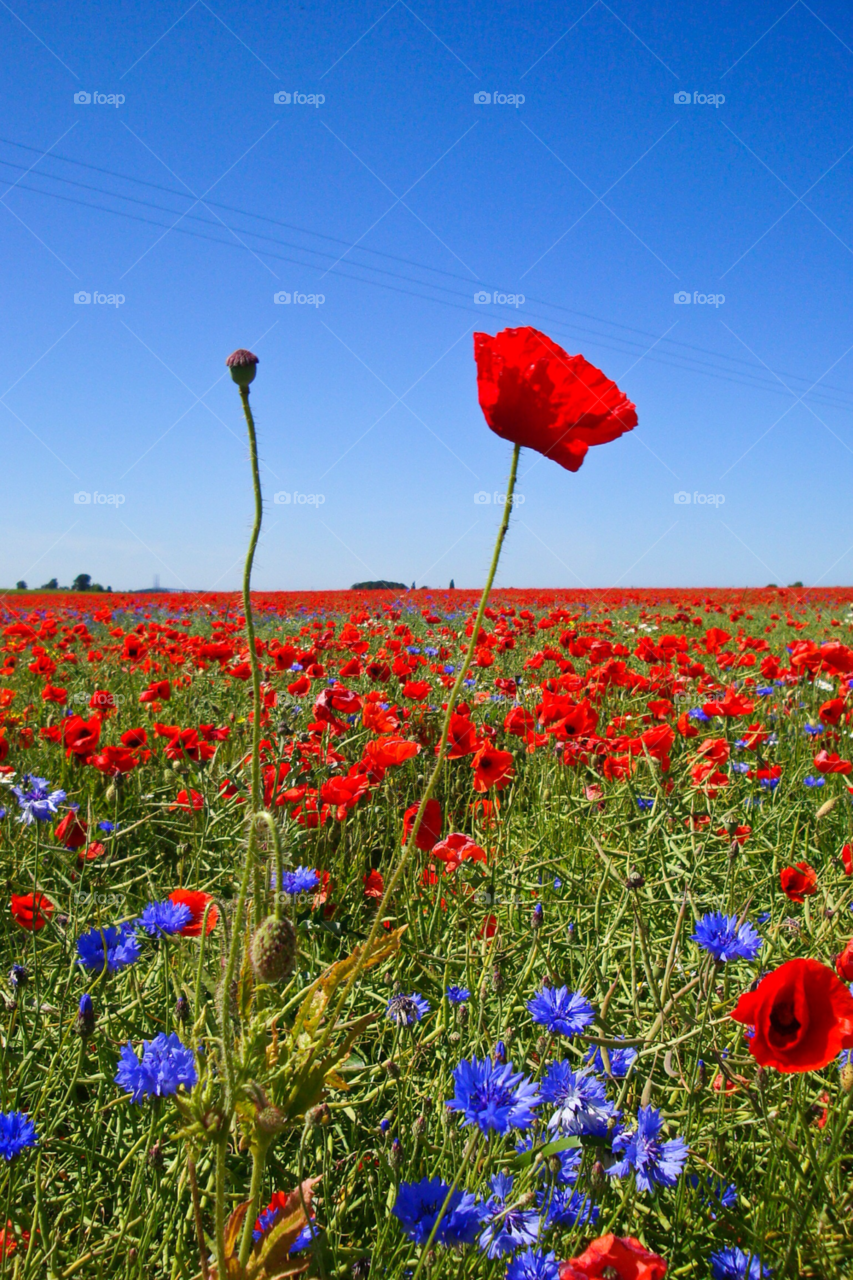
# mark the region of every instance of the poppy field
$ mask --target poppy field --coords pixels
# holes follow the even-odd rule
[[[247,419],[257,513],[242,595],[8,593],[0,604],[0,835],[4,872],[0,1134],[0,1272],[3,1276],[267,1280],[282,1276],[539,1280],[806,1277],[853,1275],[853,636],[853,589],[492,591],[521,446],[536,449],[576,473],[590,446],[614,441],[637,421],[633,405],[600,372],[529,329],[476,338],[480,402],[490,429],[515,446],[507,501],[485,591],[249,593],[262,508],[249,392],[258,359],[240,350],[229,361]]]

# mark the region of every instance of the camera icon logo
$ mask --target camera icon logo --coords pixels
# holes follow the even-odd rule
[[[287,304],[291,303],[291,293],[284,291],[279,291],[274,294],[274,298],[273,300],[275,304]]]
[[[675,293],[674,296],[674,300],[675,304],[688,304],[692,301],[690,293],[682,290]]]
[[[79,491],[74,494],[74,503],[78,505],[91,505],[91,494],[85,491]]]
[[[679,105],[688,104],[691,102],[691,96],[689,92],[683,91],[679,91],[674,94],[674,103]]]
[[[490,292],[481,290],[474,293],[474,300],[475,304],[490,304],[492,301],[492,296]]]
[[[73,99],[74,103],[78,105],[86,105],[92,103],[92,97],[91,93],[82,90],[75,93]]]
[[[480,491],[474,494],[474,503],[477,505],[491,504],[491,494],[485,491]]]
[[[683,491],[679,491],[674,494],[674,503],[678,505],[687,505],[691,503],[691,496],[689,492]]]
[[[280,505],[291,504],[291,494],[287,491],[280,491],[275,493],[274,498],[274,503]]]
[[[274,94],[273,100],[276,105],[291,104],[291,93],[284,91],[279,91]]]
[[[474,94],[474,103],[478,105],[489,104],[491,103],[491,92],[480,91]]]
[[[91,294],[86,291],[79,291],[74,294],[74,304],[91,304]]]

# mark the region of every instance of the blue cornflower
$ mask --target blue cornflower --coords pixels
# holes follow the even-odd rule
[[[722,1249],[712,1254],[710,1258],[713,1280],[761,1280],[761,1276],[768,1276],[772,1274],[771,1270],[762,1264],[757,1254],[748,1255],[739,1248],[734,1246]]]
[[[559,1128],[569,1135],[587,1134],[602,1137],[606,1135],[608,1121],[614,1115],[615,1107],[606,1097],[604,1084],[592,1074],[588,1068],[582,1068],[575,1072],[567,1061],[556,1061],[551,1063],[542,1081],[541,1089],[543,1101],[550,1103],[556,1108],[548,1122],[548,1128]]]
[[[498,1040],[495,1044],[492,1057],[495,1063],[502,1065],[507,1062],[507,1048],[504,1040]],[[850,908],[853,909],[853,903]]]
[[[574,1190],[559,1188],[548,1188],[538,1192],[537,1201],[549,1227],[557,1226],[572,1227],[577,1224],[590,1225],[598,1219],[600,1210],[587,1195]]]
[[[476,1124],[484,1133],[492,1129],[503,1135],[510,1128],[527,1129],[535,1119],[532,1110],[541,1100],[534,1083],[521,1073],[513,1073],[511,1062],[495,1064],[487,1058],[481,1061],[475,1058],[461,1060],[453,1072],[455,1096],[447,1102],[448,1109],[463,1112],[464,1124]]]
[[[108,834],[112,833],[118,829],[119,824],[115,824],[108,820],[102,820],[97,825],[99,830],[101,830]]]
[[[145,908],[139,920],[139,924],[152,937],[177,933],[190,921],[192,914],[188,906],[183,903],[176,903],[167,898],[166,901],[149,903]]]
[[[595,1013],[592,1006],[580,993],[568,991],[566,985],[559,988],[546,988],[527,1003],[527,1008],[535,1022],[546,1027],[551,1034],[558,1034],[569,1037],[579,1033],[595,1019]]]
[[[424,652],[425,655],[433,658],[438,656],[439,650],[431,647],[425,647]]]
[[[96,1019],[93,1003],[91,997],[87,992],[80,998],[76,1023],[76,1030],[82,1039],[89,1039],[94,1032]]]
[[[638,797],[636,798],[638,807],[641,811],[649,811],[653,809],[654,803],[654,798]]]
[[[690,938],[704,949],[712,954],[717,962],[724,963],[733,959],[741,959],[754,960],[762,945],[762,940],[754,928],[747,921],[739,926],[736,915],[726,916],[719,912],[712,912],[704,915],[696,925],[696,931]]]
[[[24,784],[29,784],[29,789],[25,791],[20,787],[12,787],[12,791],[16,796],[22,812],[17,821],[30,826],[34,821],[43,822],[49,821],[58,811],[59,805],[66,800],[66,791],[59,789],[50,792],[48,780],[32,775],[25,775],[22,780]]]
[[[442,671],[446,674],[453,674],[455,670],[454,666],[450,664],[445,664]]]
[[[516,1255],[509,1263],[505,1280],[558,1280],[559,1274],[559,1264],[553,1251],[547,1253],[543,1250],[529,1248],[522,1253]]]
[[[293,895],[313,890],[321,880],[315,869],[299,866],[294,871],[285,871],[282,875],[282,892]],[[272,887],[276,889],[276,879],[273,873],[272,882]]]
[[[386,1017],[397,1024],[411,1027],[430,1011],[430,1004],[426,999],[416,993],[408,994],[399,993],[391,998],[386,1008]]]
[[[36,1131],[34,1126],[26,1114],[18,1111],[7,1113],[0,1113],[0,1154],[9,1163],[26,1148],[37,1145],[38,1140]]]
[[[555,890],[559,890],[562,886],[562,880],[558,877],[554,878],[553,886]]]
[[[7,816],[7,811],[4,807],[0,806],[0,822]]]
[[[780,779],[778,778],[761,778],[759,782],[761,789],[766,790],[773,791],[778,787]]]
[[[718,1202],[722,1207],[727,1209],[736,1207],[738,1200],[737,1187],[733,1184],[724,1184],[720,1179],[708,1178],[703,1187],[697,1175],[690,1175],[688,1180],[693,1189],[699,1189],[703,1200],[707,1201],[712,1198]]]
[[[811,788],[819,788],[825,786],[825,778],[822,776],[806,776],[804,779],[804,786]]]
[[[732,771],[738,774],[745,774],[749,772],[750,766],[748,762],[743,762],[731,761],[730,764]]]
[[[652,1191],[655,1184],[671,1187],[676,1183],[688,1155],[688,1150],[683,1138],[679,1137],[663,1143],[657,1141],[662,1125],[660,1111],[650,1106],[642,1107],[638,1110],[637,1127],[634,1131],[619,1133],[613,1140],[613,1152],[623,1152],[623,1159],[613,1164],[607,1171],[612,1177],[624,1177],[634,1170],[637,1188],[642,1191]]]
[[[446,995],[448,1000],[451,1004],[458,1005],[463,1004],[470,999],[471,993],[468,988],[452,985],[447,988]]]
[[[704,723],[709,721],[710,717],[705,713],[701,707],[697,707],[688,711],[689,718]]]
[[[758,696],[764,697],[772,695],[774,692],[773,686],[766,686],[762,687],[758,687],[755,691]]]
[[[806,723],[804,727],[805,734],[811,736],[820,736],[824,731],[824,727],[821,725],[814,725]]]
[[[537,1241],[540,1225],[539,1216],[535,1211],[523,1209],[519,1206],[510,1206],[513,1183],[513,1177],[503,1173],[493,1176],[490,1183],[493,1193],[483,1206],[482,1221],[485,1225],[477,1243],[490,1259],[512,1252],[520,1246],[533,1244]]]
[[[106,967],[111,973],[135,962],[139,957],[139,944],[132,925],[126,922],[118,926],[109,926],[103,929],[93,928],[77,939],[78,963],[89,969],[101,971]]]
[[[630,1047],[622,1049],[609,1047],[608,1054],[610,1065],[610,1074],[613,1078],[620,1079],[625,1077],[638,1056],[637,1050]],[[597,1046],[592,1046],[586,1055],[585,1060],[595,1072],[604,1072],[604,1064],[601,1049]]]
[[[393,1210],[405,1234],[417,1244],[422,1245],[427,1241],[450,1188],[439,1178],[423,1179],[416,1183],[400,1182]],[[458,1189],[452,1193],[447,1209],[435,1237],[435,1243],[453,1245],[473,1243],[480,1225],[480,1213],[472,1194]]]
[[[117,1072],[113,1080],[130,1094],[136,1104],[148,1097],[162,1097],[174,1095],[182,1084],[189,1091],[196,1084],[197,1076],[193,1051],[183,1045],[176,1033],[168,1035],[160,1033],[150,1042],[143,1040],[143,1053],[140,1061],[130,1041],[122,1048]]]
[[[842,1050],[838,1058],[839,1069],[842,1069],[846,1066],[853,1065],[853,1049],[846,1050]]]

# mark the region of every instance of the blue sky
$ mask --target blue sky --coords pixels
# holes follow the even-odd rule
[[[230,350],[247,345],[261,358],[253,393],[267,506],[255,580],[260,589],[339,588],[369,577],[468,587],[482,582],[500,511],[491,497],[505,486],[510,448],[486,428],[477,403],[471,332],[530,323],[603,368],[638,405],[638,430],[590,454],[576,476],[528,452],[521,456],[520,494],[499,577],[504,586],[849,584],[853,579],[853,529],[849,517],[853,456],[853,127],[853,14],[848,5],[572,3],[233,3],[223,0],[73,8],[16,0],[0,9],[4,62],[0,135],[2,312],[0,583],[69,581],[80,571],[114,587],[236,588],[252,511],[247,452],[238,396],[223,366]],[[516,301],[477,303],[477,293]]]

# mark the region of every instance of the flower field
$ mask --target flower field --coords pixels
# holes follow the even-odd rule
[[[9,597],[4,608],[1,692],[2,842],[8,904],[3,920],[3,1268],[13,1276],[194,1276],[215,1273],[216,1154],[221,1150],[226,1212],[250,1198],[253,1156],[265,1149],[255,1217],[258,1234],[291,1224],[266,1275],[413,1274],[521,1277],[562,1276],[633,1276],[674,1275],[846,1275],[851,1252],[851,1070],[841,1044],[853,1041],[851,928],[850,592],[767,592],[497,593],[487,610],[450,733],[450,751],[372,954],[319,1058],[320,1075],[303,1072],[307,1044],[331,1022],[342,966],[368,938],[438,742],[442,709],[471,632],[476,598],[461,592],[256,596],[254,606],[261,676],[261,784],[272,827],[259,831],[257,870],[228,993],[221,989],[246,849],[245,811],[250,795],[252,704],[241,604],[233,597]],[[291,931],[253,950],[253,921],[269,914],[272,883]],[[221,1005],[231,1038],[235,1117],[223,1134]]]
[[[241,595],[7,594],[0,603],[0,830],[9,906],[4,913],[0,1275],[250,1280],[447,1276],[449,1280],[658,1280],[665,1275],[732,1280],[850,1276],[853,1256],[853,920],[853,732],[853,590],[491,592],[510,517],[520,449],[528,446],[577,473],[590,447],[615,441],[638,422],[633,404],[597,369],[531,328],[474,337],[480,403],[490,429],[515,447],[495,550],[483,592],[251,594],[251,570],[263,512],[250,393],[258,358],[242,348],[228,358],[247,423],[256,507]]]

